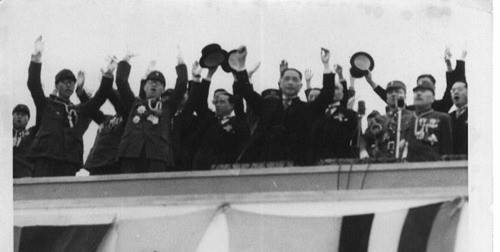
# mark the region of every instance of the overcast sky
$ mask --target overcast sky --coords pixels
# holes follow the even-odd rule
[[[445,45],[450,45],[453,55],[459,58],[462,48],[467,48],[466,71],[469,85],[480,89],[470,89],[471,97],[487,96],[491,87],[492,22],[489,1],[484,0],[438,1],[219,1],[92,1],[15,0],[3,2],[0,6],[0,40],[2,44],[0,67],[9,71],[0,72],[0,78],[5,89],[1,90],[2,97],[11,100],[11,106],[5,114],[9,115],[14,105],[20,103],[28,104],[32,112],[32,119],[29,125],[33,125],[35,113],[34,105],[26,85],[28,67],[35,39],[42,33],[45,41],[45,49],[43,57],[42,80],[47,96],[53,88],[55,75],[61,68],[69,68],[75,73],[82,68],[87,73],[86,88],[94,91],[98,88],[101,68],[107,55],[115,55],[121,59],[128,50],[139,55],[131,61],[132,69],[130,80],[133,91],[138,92],[139,82],[150,60],[156,60],[158,69],[166,75],[167,87],[173,87],[175,79],[176,49],[180,45],[189,69],[193,61],[200,59],[202,47],[210,43],[218,43],[228,51],[245,44],[248,49],[247,66],[252,66],[259,61],[263,63],[253,78],[257,91],[276,86],[278,79],[278,66],[281,59],[286,59],[290,66],[303,70],[309,68],[314,71],[313,86],[321,86],[322,65],[320,59],[320,47],[328,47],[332,51],[331,64],[341,64],[347,77],[350,56],[358,51],[367,51],[376,60],[372,78],[385,88],[387,82],[397,79],[406,83],[408,90],[407,100],[409,104],[413,103],[412,89],[415,85],[417,75],[430,72],[437,80],[436,97],[442,97],[445,87],[445,65],[443,59]],[[358,98],[366,101],[367,113],[375,109],[384,112],[384,104],[363,79],[357,79],[356,88]],[[213,78],[211,91],[221,87],[231,89],[232,77],[219,69]],[[93,123],[84,137],[86,156],[93,143],[97,126]],[[114,113],[111,105],[107,104],[101,109],[106,113]],[[476,105],[481,109],[483,105],[489,108],[489,98]]]

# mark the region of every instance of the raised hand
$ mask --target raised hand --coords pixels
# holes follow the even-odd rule
[[[334,65],[334,70],[336,74],[341,75],[342,75],[343,72],[342,71],[343,69],[341,68],[343,67],[337,64]]]
[[[330,59],[330,52],[329,50],[325,48],[321,48],[321,59],[323,63],[324,64],[328,64]]]
[[[467,51],[468,50],[464,49],[463,48],[461,56],[461,60],[464,61],[467,55]]]
[[[248,78],[251,79],[252,75],[258,70],[261,64],[260,60],[252,69],[247,71],[248,73]]]
[[[312,70],[308,69],[306,69],[304,73],[304,75],[306,83],[306,88],[309,89],[311,88],[311,79],[313,78],[313,74]]]
[[[231,68],[236,71],[241,71],[245,69],[246,58],[247,54],[247,50],[245,46],[243,45],[237,49],[237,51],[229,56],[228,62]]]
[[[76,92],[79,92],[83,90],[85,81],[85,74],[84,72],[80,70],[77,74],[76,87]]]
[[[178,52],[177,57],[178,65],[186,64],[184,62],[183,53],[179,46],[177,46],[177,50]]]
[[[35,41],[34,46],[34,54],[37,55],[41,55],[43,53],[44,47],[44,42],[41,34]]]
[[[124,55],[123,61],[129,62],[131,58],[132,58],[138,55],[131,53],[133,52],[128,51],[125,56]]]
[[[201,76],[202,69],[198,61],[195,61],[192,66],[192,77],[195,78],[200,78]]]
[[[334,65],[334,70],[337,75],[339,76],[339,80],[342,81],[344,81],[345,80],[343,74],[343,69],[341,65],[337,64]]]
[[[281,74],[284,70],[288,68],[288,63],[287,61],[283,59],[280,63],[279,67],[280,73]]]
[[[34,47],[34,51],[32,55],[31,54],[31,59],[33,62],[40,63],[41,61],[42,53],[44,49],[44,40],[43,42],[42,37],[41,35],[35,40]]]
[[[444,54],[444,60],[447,67],[447,71],[453,71],[451,61],[452,54],[451,54],[449,46],[446,46]]]
[[[103,75],[112,76],[115,69],[116,69],[118,62],[116,56],[108,56],[106,59],[107,64],[103,69],[102,67],[101,71]],[[132,55],[129,59],[134,56]],[[132,54],[127,54],[127,56]],[[124,59],[125,61],[125,58]]]
[[[451,54],[449,46],[446,46],[444,55],[444,59],[447,64],[452,63],[450,62],[451,60],[452,54]]]
[[[313,74],[312,70],[308,69],[306,69],[304,73],[305,73],[305,78],[306,82],[310,82],[313,77],[314,74]]]

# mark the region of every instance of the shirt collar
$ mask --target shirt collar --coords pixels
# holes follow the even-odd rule
[[[298,96],[296,95],[292,97],[288,97],[284,95],[282,95],[282,99],[288,101],[294,100],[298,98]]]

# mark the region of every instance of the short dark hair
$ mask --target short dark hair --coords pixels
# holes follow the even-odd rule
[[[458,79],[460,80],[456,80],[453,84],[453,85],[458,82],[464,83],[466,88],[468,89],[468,85],[467,81],[463,79]]]
[[[227,92],[225,92],[221,95],[224,95],[228,97],[228,102],[233,105],[234,105],[236,101],[234,96],[226,91]],[[221,89],[220,91],[222,91]]]
[[[436,81],[434,77],[430,74],[423,74],[417,77],[417,84],[419,79],[420,80],[422,78],[429,78],[434,85],[436,84]]]
[[[290,70],[293,71],[297,72],[299,76],[299,79],[302,80],[302,73],[298,70],[294,68],[285,68],[280,74],[280,78],[282,78],[285,72]]]

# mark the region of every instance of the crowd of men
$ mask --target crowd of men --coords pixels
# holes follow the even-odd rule
[[[153,61],[141,82],[139,93],[135,95],[128,82],[133,55],[128,54],[120,61],[113,57],[109,58],[107,66],[102,69],[102,78],[99,88],[93,96],[84,90],[85,75],[81,71],[76,76],[68,69],[61,70],[55,77],[55,89],[49,96],[45,95],[40,79],[43,42],[40,36],[36,41],[29,68],[28,87],[36,107],[35,126],[25,129],[30,117],[28,106],[20,104],[13,109],[14,177],[74,176],[83,166],[92,175],[151,172],[209,170],[219,164],[253,163],[289,161],[298,166],[314,165],[325,159],[348,159],[369,158],[377,160],[437,161],[450,154],[467,155],[467,84],[465,76],[465,50],[453,69],[449,50],[445,50],[446,76],[446,90],[441,100],[435,100],[435,78],[429,74],[420,75],[413,90],[414,98],[413,105],[406,105],[407,85],[399,80],[390,81],[384,89],[374,81],[370,71],[364,76],[375,92],[387,104],[385,115],[375,110],[367,115],[368,127],[362,133],[360,123],[364,113],[361,102],[357,111],[353,110],[355,90],[352,81],[349,88],[340,65],[330,65],[330,50],[321,48],[321,61],[324,67],[321,89],[309,87],[313,74],[309,69],[304,72],[307,102],[297,97],[302,88],[302,71],[289,67],[286,61],[280,62],[279,89],[266,89],[261,94],[254,90],[250,77],[258,69],[247,70],[246,61],[247,49],[243,46],[234,50],[228,62],[228,71],[234,78],[231,92],[224,89],[215,90],[213,96],[214,112],[208,107],[208,99],[212,76],[217,72],[218,66],[209,68],[206,76],[201,76],[202,68],[197,61],[192,65],[190,78],[183,58],[179,54],[176,68],[177,78],[174,88],[169,89],[162,73],[155,70]],[[83,136],[92,121],[99,125],[95,141],[85,162],[83,158]],[[99,110],[106,99],[110,101],[116,113],[108,116]],[[69,99],[75,92],[81,103],[73,104]],[[454,103],[457,110],[447,114]]]

